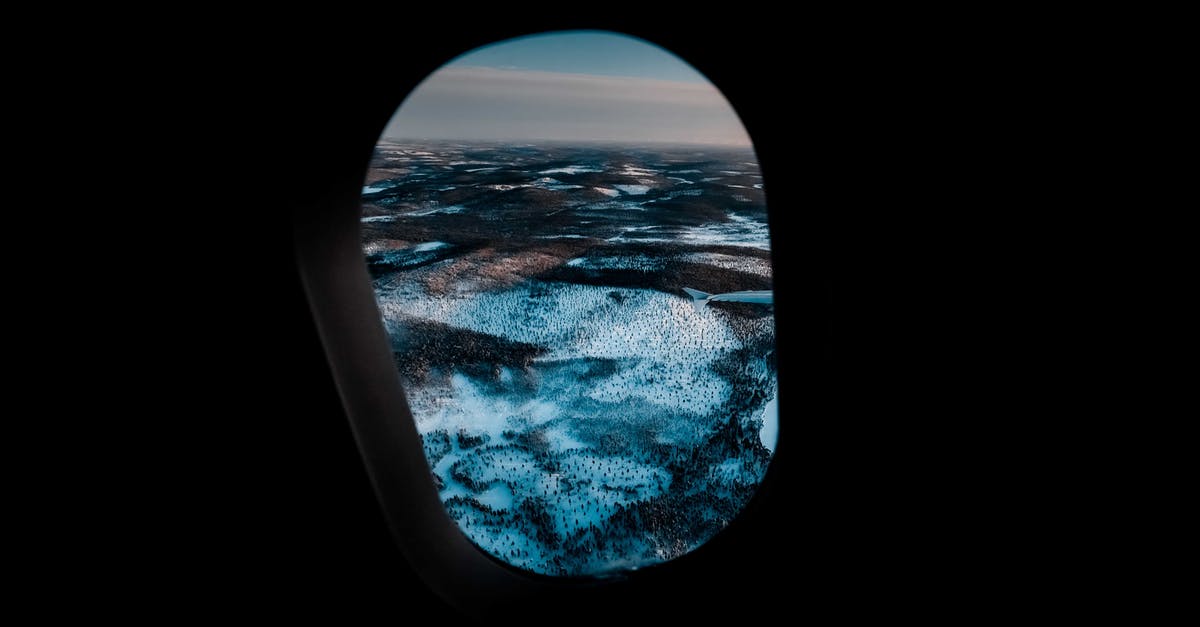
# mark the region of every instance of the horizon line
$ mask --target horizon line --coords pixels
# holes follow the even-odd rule
[[[420,142],[530,145],[546,144],[563,145],[577,145],[598,144],[628,146],[663,146],[728,148],[753,149],[753,142],[719,143],[696,141],[666,140],[589,139],[537,138],[511,138],[507,139],[444,137],[404,137],[383,135],[376,141],[407,142]]]

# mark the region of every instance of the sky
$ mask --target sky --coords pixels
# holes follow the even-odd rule
[[[406,99],[383,132],[388,139],[439,139],[535,142],[539,140],[566,141],[601,141],[749,146],[750,142],[737,116],[722,94],[696,70],[666,50],[633,37],[594,31],[574,31],[537,35],[509,40],[476,49],[454,59],[425,79]]]

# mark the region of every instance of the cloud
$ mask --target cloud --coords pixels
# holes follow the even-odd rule
[[[749,139],[730,105],[712,84],[541,71],[455,66],[448,66],[432,74],[406,100],[385,130],[385,137],[506,140],[548,139],[552,140],[666,142],[737,145],[749,145]]]

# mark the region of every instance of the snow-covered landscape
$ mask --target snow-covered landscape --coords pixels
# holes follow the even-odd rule
[[[363,246],[381,312],[431,469],[448,512],[477,546],[513,566],[552,575],[593,575],[646,566],[685,554],[710,538],[735,517],[760,482],[774,447],[778,424],[773,305],[724,301],[696,307],[684,286],[712,293],[771,289],[770,245],[761,180],[749,150],[475,145],[436,143],[413,145],[380,142],[364,189]]]

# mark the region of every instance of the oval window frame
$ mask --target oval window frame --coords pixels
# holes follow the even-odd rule
[[[476,617],[513,602],[539,603],[541,607],[577,608],[581,602],[601,610],[610,603],[629,601],[667,589],[709,590],[737,573],[738,565],[752,566],[757,558],[744,548],[763,542],[759,529],[782,527],[769,519],[789,509],[775,487],[788,464],[792,431],[785,419],[788,395],[782,392],[793,370],[780,364],[781,399],[776,450],[758,491],[730,526],[693,551],[670,561],[606,578],[549,576],[523,571],[490,556],[470,542],[446,512],[429,477],[427,462],[392,361],[361,249],[359,226],[361,185],[371,150],[394,112],[419,82],[462,52],[448,56],[433,50],[412,62],[412,69],[386,97],[392,106],[373,107],[361,123],[363,130],[345,149],[357,151],[356,168],[331,175],[330,193],[295,211],[293,236],[299,273],[330,368],[367,471],[396,542],[414,570],[443,600]],[[743,99],[705,68],[702,38],[692,40],[694,55],[664,34],[612,31],[645,40],[690,63],[721,91],[740,116],[754,146],[765,186],[771,189],[772,201],[767,213],[790,195],[771,186],[772,139],[756,133],[755,121],[768,116],[749,115],[739,107]],[[469,51],[495,42],[548,31],[496,31],[482,38],[470,34],[448,39],[460,51]],[[774,274],[778,283],[782,253],[777,228],[771,231]],[[792,316],[786,304],[777,304],[776,316]],[[776,343],[783,343],[784,325],[777,323]]]

